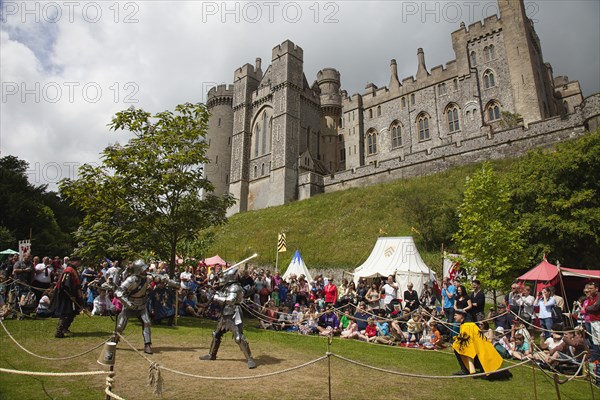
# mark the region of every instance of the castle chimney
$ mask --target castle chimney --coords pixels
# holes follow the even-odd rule
[[[418,57],[418,70],[416,75],[417,79],[418,80],[427,77],[429,74],[426,68],[424,52],[422,48],[419,48],[417,53]]]
[[[391,73],[389,87],[390,89],[395,88],[399,88],[401,85],[398,79],[397,64],[395,59],[392,59],[390,63],[390,67],[391,71],[389,72]]]
[[[255,70],[257,70],[257,71],[261,69],[261,58],[256,58],[255,66]]]

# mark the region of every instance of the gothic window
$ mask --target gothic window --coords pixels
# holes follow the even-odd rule
[[[500,105],[495,101],[493,101],[487,104],[489,105],[486,108],[486,113],[488,120],[488,122],[492,122],[500,120],[501,116]]]
[[[470,53],[470,57],[472,66],[476,66],[477,64],[477,60],[476,53],[477,52],[473,51]]]
[[[258,168],[255,164],[254,169],[254,177],[256,178],[258,175]]]
[[[398,121],[394,121],[396,122],[393,122],[390,128],[392,144],[392,148],[396,148],[402,146],[402,129],[401,125]]]
[[[430,139],[430,133],[429,124],[430,118],[428,114],[423,112],[418,115],[417,120],[417,129],[419,133],[419,141],[425,141]]]
[[[257,157],[258,157],[259,153],[260,139],[261,134],[260,130],[260,126],[257,124],[255,127],[255,147],[254,156]]]
[[[378,106],[377,109],[377,115],[378,117],[381,116],[381,106]]]
[[[402,97],[401,102],[401,106],[403,110],[406,106],[406,101],[405,97]]]
[[[455,92],[458,91],[458,81],[459,80],[455,79],[453,81],[453,87]]]
[[[484,81],[484,87],[487,89],[495,86],[495,80],[494,73],[490,70],[486,70],[484,73],[483,77]]]
[[[264,176],[265,174],[265,165],[263,162],[261,165],[261,176]]]
[[[374,130],[369,130],[367,134],[367,149],[368,149],[367,153],[368,155],[372,155],[377,153],[377,132]]]
[[[369,117],[370,119],[373,118],[373,113],[372,109],[369,109],[369,113],[368,111]]]
[[[413,94],[415,93],[411,94],[411,105],[415,105],[415,94]]]
[[[484,58],[486,62],[490,61],[494,59],[495,59],[495,47],[492,43],[491,45],[485,47],[484,50]]]
[[[439,84],[438,85],[438,95],[441,96],[446,94],[446,85],[445,83],[441,83]]]
[[[453,104],[447,107],[446,112],[447,120],[450,134],[456,132],[460,130],[459,119],[459,110],[457,105]]]

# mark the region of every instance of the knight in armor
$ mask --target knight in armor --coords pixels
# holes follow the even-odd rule
[[[256,368],[256,364],[252,356],[248,342],[243,332],[242,310],[240,305],[244,297],[244,291],[242,287],[238,282],[238,267],[232,267],[220,273],[219,282],[221,289],[215,293],[212,302],[221,308],[221,315],[216,328],[213,334],[213,338],[210,349],[208,354],[200,357],[203,360],[215,360],[221,341],[223,335],[228,331],[232,331],[235,340],[247,360],[248,368],[252,369]]]
[[[124,330],[130,317],[138,317],[142,322],[143,329],[142,332],[145,344],[144,348],[144,352],[148,354],[152,354],[151,341],[151,321],[146,304],[149,291],[150,284],[154,278],[146,274],[148,266],[141,258],[133,262],[131,269],[131,273],[116,290],[114,294],[120,300],[123,305],[123,309],[117,318],[116,333],[121,334]],[[170,280],[165,274],[164,278],[157,278],[171,286],[179,287],[177,283]],[[116,334],[114,340],[118,342],[118,337]]]

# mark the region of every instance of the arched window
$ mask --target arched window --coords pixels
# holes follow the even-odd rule
[[[254,177],[256,178],[258,175],[258,168],[255,164],[254,169]]]
[[[487,46],[485,47],[484,48],[484,62],[488,62],[490,59],[489,47]]]
[[[368,155],[372,155],[377,153],[377,132],[374,130],[369,130],[367,133],[367,153]]]
[[[378,106],[377,109],[377,115],[378,117],[381,116],[381,106]]]
[[[488,121],[488,122],[492,122],[500,120],[501,116],[500,106],[498,102],[494,101],[492,101],[487,105],[486,109],[486,113]]]
[[[441,83],[439,84],[438,85],[438,95],[441,96],[446,94],[446,85],[445,83]]]
[[[484,85],[485,88],[487,89],[495,86],[495,80],[494,73],[490,70],[486,70],[483,75]]]
[[[255,157],[263,156],[271,151],[273,120],[272,116],[273,112],[272,107],[264,107],[256,116],[254,121],[252,131],[253,135],[252,144],[254,148],[253,155]]]
[[[263,162],[261,165],[261,176],[264,176],[265,174],[265,165]]]
[[[413,94],[415,93],[411,94],[411,105],[415,105],[416,100],[415,98],[415,94]]]
[[[257,157],[258,157],[259,153],[260,139],[261,135],[260,130],[261,129],[259,125],[257,124],[255,127],[254,134],[255,140],[255,149],[254,156]]]
[[[429,124],[430,118],[428,114],[426,113],[423,113],[419,114],[416,121],[417,123],[417,129],[419,133],[419,141],[425,141],[430,139],[430,133]]]
[[[477,64],[477,58],[475,50],[470,53],[471,64],[472,66],[476,66]]]
[[[490,60],[496,59],[495,58],[495,47],[492,43],[489,47],[489,54]]]
[[[446,111],[447,121],[450,134],[455,132],[460,131],[459,116],[459,109],[457,105],[453,104],[452,104],[447,107]]]
[[[402,146],[402,128],[401,124],[397,121],[393,122],[390,128],[391,136],[392,148],[396,148]]]
[[[406,101],[405,97],[402,97],[401,102],[401,106],[403,110],[406,106]]]
[[[455,92],[458,91],[458,81],[459,80],[455,79],[453,81],[453,87]]]
[[[373,110],[371,109],[369,109],[369,117],[370,119],[373,118]]]

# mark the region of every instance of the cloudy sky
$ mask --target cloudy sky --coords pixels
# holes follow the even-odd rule
[[[341,71],[342,85],[349,93],[362,93],[367,82],[372,82],[380,87],[389,84],[389,60],[397,59],[400,79],[417,73],[417,48],[424,48],[427,67],[431,68],[454,59],[450,34],[463,21],[468,24],[498,12],[495,0],[469,1],[259,1],[255,2],[167,1],[1,1],[2,16],[0,35],[0,78],[2,89],[0,108],[0,156],[13,155],[29,162],[29,180],[35,184],[48,184],[51,190],[61,178],[73,178],[79,165],[98,162],[98,155],[106,145],[127,139],[122,133],[109,132],[106,127],[115,113],[133,105],[154,112],[172,109],[181,102],[205,102],[207,89],[216,84],[231,83],[235,69],[260,57],[266,70],[274,46],[289,38],[304,49],[305,74],[311,84],[320,68],[333,67]],[[600,91],[600,2],[592,0],[552,1],[526,1],[528,16],[534,20],[546,60],[552,63],[555,75],[565,75],[580,81],[585,96]]]

